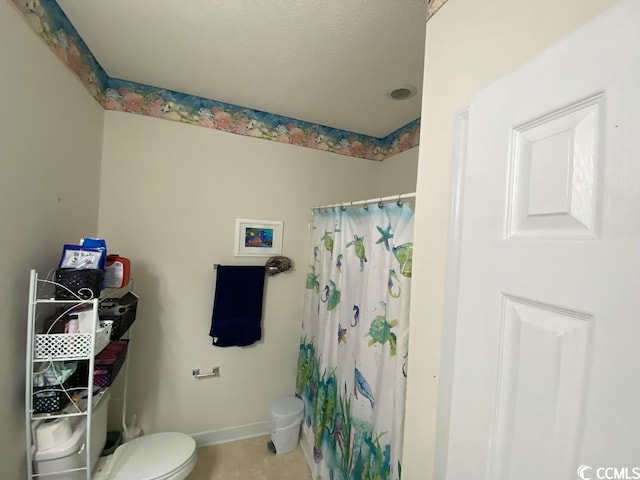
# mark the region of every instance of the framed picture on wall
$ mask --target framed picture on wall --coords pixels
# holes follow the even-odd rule
[[[281,255],[282,249],[283,227],[283,221],[278,221],[247,219],[241,219],[237,218],[236,221],[234,251],[234,256],[266,256]]]

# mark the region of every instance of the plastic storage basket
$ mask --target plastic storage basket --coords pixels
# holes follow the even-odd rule
[[[111,340],[119,340],[127,331],[136,319],[137,308],[139,297],[132,292],[129,292],[120,298],[107,298],[102,301],[99,308],[99,315],[101,320],[112,321],[113,325],[111,333]]]
[[[112,384],[125,361],[128,344],[128,340],[113,341],[97,356],[95,360],[93,384],[102,388],[106,388]]]
[[[83,377],[83,369],[78,367],[75,371],[63,384],[40,387],[33,387],[33,407],[34,413],[55,413],[59,412],[69,404],[70,400],[77,387],[81,387],[86,380],[86,373]]]
[[[38,360],[77,359],[86,358],[91,354],[92,348],[93,333],[76,333],[74,334],[36,334],[33,349],[34,360]],[[100,321],[99,327],[95,333],[95,353],[102,351],[109,343],[113,324],[109,321]]]
[[[73,300],[78,299],[88,300],[99,296],[104,277],[105,271],[101,269],[57,269],[55,281],[56,282],[55,293],[55,298],[59,300]]]

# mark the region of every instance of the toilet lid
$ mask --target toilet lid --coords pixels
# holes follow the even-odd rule
[[[110,473],[112,478],[120,480],[160,480],[170,478],[195,459],[196,444],[193,438],[183,433],[167,432],[153,434],[141,437],[128,442],[117,448],[113,455],[113,460]]]

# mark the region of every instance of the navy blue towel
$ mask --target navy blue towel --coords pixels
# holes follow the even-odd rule
[[[250,345],[261,339],[261,325],[265,272],[265,266],[218,266],[211,326],[209,335],[213,338],[213,345],[221,347]]]

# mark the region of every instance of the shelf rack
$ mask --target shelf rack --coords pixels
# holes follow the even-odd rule
[[[106,344],[99,341],[96,347],[96,340],[100,331],[104,337],[104,328],[101,329],[98,316],[99,298],[86,300],[79,297],[71,300],[55,300],[54,288],[56,283],[45,278],[40,278],[35,270],[31,270],[30,275],[28,310],[28,324],[26,358],[25,414],[28,479],[44,479],[59,475],[84,472],[87,480],[91,480],[91,441],[92,413],[102,398],[103,392],[94,396],[93,381],[95,356]],[[37,449],[35,429],[42,421],[56,418],[86,416],[86,431],[84,443],[79,454],[85,453],[85,467],[47,473],[34,473],[34,466]],[[86,384],[79,388],[86,389],[87,395],[86,402],[78,406],[73,401],[59,413],[34,413],[34,396],[33,377],[35,365],[60,360],[84,361],[88,362]],[[43,334],[36,331],[39,309],[46,305],[70,306],[65,313],[80,305],[91,305],[93,326],[91,333],[73,334]],[[46,344],[47,336],[55,341],[61,340],[63,344],[74,345],[83,345],[80,349],[53,348],[46,354],[48,346],[36,348],[39,341],[44,339]],[[61,389],[71,400],[69,391],[61,384],[41,391]]]

